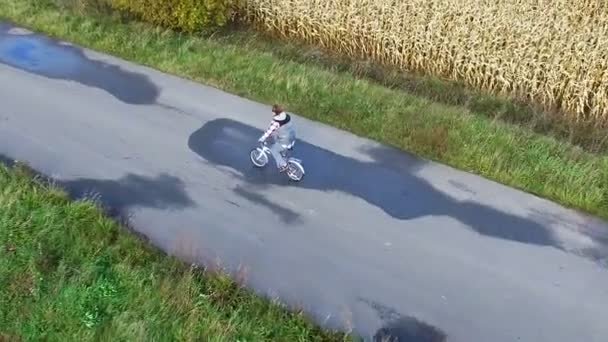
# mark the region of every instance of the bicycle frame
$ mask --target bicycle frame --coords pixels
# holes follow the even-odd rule
[[[293,161],[298,163],[302,163],[302,160],[295,158],[290,156],[290,149],[284,148],[282,152],[281,153],[282,156],[287,160]],[[272,154],[271,150],[265,142],[260,144],[261,145],[260,147],[265,154],[268,155],[272,156]]]
[[[280,153],[283,158],[285,158],[288,164],[294,166],[299,169],[303,176],[305,173],[304,168],[300,159],[294,158],[290,156],[291,148],[293,148],[293,144],[290,148],[284,148]],[[262,153],[260,155],[264,155],[266,160],[263,164],[257,164],[254,160],[253,154],[250,156],[252,161],[256,166],[261,167],[265,166],[272,154],[271,148],[267,146],[266,142],[261,142],[259,147],[255,148],[252,152],[256,150]],[[288,174],[290,179],[297,181],[301,180],[302,177],[297,177],[297,179],[293,178],[292,176]],[[254,158],[259,161],[258,157]]]

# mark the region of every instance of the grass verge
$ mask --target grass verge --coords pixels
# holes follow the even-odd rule
[[[284,57],[284,45],[276,41],[273,47],[261,44],[254,33],[236,38],[229,33],[208,37],[175,33],[134,21],[123,21],[116,17],[79,14],[59,10],[43,1],[23,0],[0,0],[0,16],[44,33],[154,67],[160,70],[203,82],[240,95],[267,103],[278,101],[286,104],[289,109],[302,115],[415,153],[427,158],[469,171],[543,197],[608,218],[608,156],[598,153],[591,153],[572,145],[515,125],[511,125],[472,113],[466,106],[445,104],[406,90],[387,87],[373,81],[356,77],[350,72],[339,71],[319,64]]]
[[[222,273],[207,273],[191,267],[161,253],[107,217],[90,201],[70,201],[62,191],[34,178],[27,168],[20,166],[10,168],[0,165],[0,340],[105,341],[320,341],[348,341],[348,336],[322,330],[312,324],[301,314],[289,312],[278,304],[259,297],[239,286]]]

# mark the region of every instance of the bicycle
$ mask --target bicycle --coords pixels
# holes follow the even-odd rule
[[[281,154],[287,162],[287,166],[286,175],[292,180],[298,182],[302,180],[305,174],[305,171],[301,160],[290,156],[290,152],[292,151],[295,144],[295,141],[284,148]],[[264,141],[257,147],[251,150],[250,155],[251,162],[257,167],[260,168],[266,166],[269,161],[269,156],[271,153],[270,149]]]

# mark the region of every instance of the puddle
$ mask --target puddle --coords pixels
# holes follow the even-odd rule
[[[86,63],[81,56],[70,48],[65,46],[52,46],[32,35],[10,35],[0,37],[0,61],[5,64],[27,71],[53,78],[67,78],[72,74],[76,72],[80,64]]]
[[[443,331],[414,317],[400,314],[395,309],[367,299],[360,298],[361,301],[369,305],[377,314],[384,324],[374,335],[373,342],[447,342],[447,335]]]
[[[160,93],[159,89],[144,75],[126,70],[119,66],[96,60],[91,59],[78,47],[58,42],[40,35],[29,33],[29,31],[10,27],[5,24],[0,24],[0,63],[22,70],[52,79],[58,79],[77,82],[86,86],[102,89],[124,103],[133,104],[154,104]]]
[[[376,332],[374,336],[374,342],[444,342],[448,339],[445,333],[434,327],[418,320],[413,317],[402,317],[389,322]]]

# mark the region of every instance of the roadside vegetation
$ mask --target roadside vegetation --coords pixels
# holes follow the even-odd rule
[[[190,266],[160,252],[105,215],[92,201],[70,201],[65,193],[33,175],[25,166],[20,165],[10,168],[0,165],[0,341],[27,341],[40,340],[63,341],[276,341],[349,341],[350,336],[324,331],[315,326],[302,314],[290,312],[277,302],[258,297],[219,271],[208,272]]]

